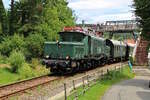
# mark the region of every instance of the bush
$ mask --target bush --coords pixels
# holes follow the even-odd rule
[[[32,69],[29,65],[30,64],[24,63],[23,66],[18,69],[18,73],[19,73],[22,79],[23,79],[35,76],[35,75]]]
[[[9,56],[12,51],[15,50],[21,51],[24,52],[25,42],[24,41],[24,37],[16,34],[13,36],[11,36],[3,38],[3,40],[1,44],[0,45],[0,52],[2,55]]]
[[[34,58],[41,57],[43,55],[43,51],[44,45],[45,40],[43,36],[39,34],[30,34],[26,39],[26,46],[28,53],[27,51],[27,56],[29,59]]]
[[[4,64],[8,63],[8,61],[7,57],[4,56],[0,54],[0,64]]]
[[[34,69],[36,69],[37,66],[40,65],[39,60],[36,58],[32,58],[31,67]]]
[[[33,68],[34,74],[35,75],[37,76],[47,74],[49,73],[49,69],[46,68],[46,66],[41,65],[40,60],[36,58],[32,58],[32,61],[30,65],[31,65],[31,68]]]
[[[25,62],[25,58],[22,52],[18,51],[20,52],[13,51],[13,53],[12,51],[9,57],[9,62],[11,67],[11,71],[15,73],[17,73],[19,68],[21,68]]]
[[[41,65],[39,65],[35,68],[37,69],[34,69],[34,74],[35,76],[39,76],[49,74],[49,69],[46,69],[46,67]]]
[[[43,75],[45,75],[49,73],[49,70],[47,69],[45,69],[47,68],[39,65],[38,66],[37,65],[35,69],[30,66],[29,64],[25,63],[24,62],[23,66],[18,69],[18,73],[21,77],[21,79],[29,78],[33,77],[37,77]]]

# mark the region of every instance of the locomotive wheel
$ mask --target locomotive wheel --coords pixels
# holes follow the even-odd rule
[[[90,60],[87,64],[89,70],[90,68],[91,70],[92,65]]]
[[[99,61],[96,60],[95,63],[95,67],[98,67],[99,65]]]
[[[83,64],[84,68],[84,70],[87,70],[88,69],[88,65],[87,62],[84,62],[84,66]]]

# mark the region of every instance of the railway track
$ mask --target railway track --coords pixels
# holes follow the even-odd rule
[[[42,86],[58,80],[61,80],[62,78],[67,79],[72,78],[70,77],[75,78],[81,76],[85,75],[83,74],[85,73],[79,73],[74,76],[72,76],[68,77],[70,76],[65,77],[51,76],[47,75],[34,78],[22,81],[16,83],[8,84],[10,85],[0,86],[0,100],[4,100],[9,98],[10,97],[15,96],[17,94],[23,93],[27,90],[31,90],[39,86]],[[112,68],[110,67],[115,65],[116,66],[120,64],[121,63],[115,63],[110,65],[106,65],[102,67],[101,66],[100,69],[104,69],[107,68],[105,69]],[[98,69],[100,68],[98,68],[88,71],[85,72],[89,74],[94,72]],[[127,63],[125,62],[123,63],[121,64],[123,64]]]
[[[56,80],[58,80],[61,78],[59,77],[45,75],[43,76],[42,76],[34,78],[31,79],[18,82],[3,86],[0,86],[0,100],[4,100],[11,96],[13,96],[13,95],[21,93],[27,91],[25,90],[29,90],[37,87],[43,85],[47,84]]]

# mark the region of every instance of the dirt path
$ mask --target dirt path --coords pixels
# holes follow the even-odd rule
[[[150,100],[150,90],[149,85],[150,75],[150,71],[147,69],[134,69],[135,72],[137,76],[133,79],[124,81],[113,86],[106,92],[102,99],[103,100]]]

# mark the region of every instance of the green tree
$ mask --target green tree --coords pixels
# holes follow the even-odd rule
[[[10,9],[9,22],[9,35],[13,35],[14,34],[14,30],[15,22],[14,23],[15,15],[14,5],[15,1],[13,0],[11,0]]]
[[[150,10],[150,1],[148,0],[134,0],[134,5],[133,5],[135,8],[135,15],[136,13],[138,20],[139,18],[139,22],[141,23],[142,32],[142,36],[143,36],[147,39],[149,40],[150,38],[150,12],[149,14]]]
[[[26,46],[28,53],[27,51],[27,55],[26,53],[28,59],[40,57],[43,55],[44,41],[45,41],[44,37],[40,34],[36,33],[37,34],[30,34],[26,39]]]
[[[6,13],[2,0],[0,0],[0,25],[1,33],[4,33],[2,34],[3,36],[5,32],[5,35],[8,31],[7,22],[7,17]]]
[[[41,27],[42,26],[46,26],[46,29],[44,33],[46,36],[46,40],[54,40],[58,39],[58,37],[57,33],[60,31],[62,31],[63,27],[66,26],[74,26],[75,24],[75,18],[73,16],[73,11],[67,6],[68,4],[66,0],[45,0],[45,4],[44,2],[45,5],[43,5],[44,9],[43,8],[42,23]]]
[[[52,0],[50,1],[54,3],[50,3],[54,5],[51,5],[57,8],[58,16],[59,20],[65,25],[63,26],[72,26],[76,24],[74,23],[75,21],[74,22],[75,19],[73,15],[73,13],[72,8],[71,10],[68,6],[68,2],[65,0]]]
[[[41,34],[47,35],[45,36],[46,40],[55,40],[57,36],[57,32],[61,31],[64,26],[71,26],[75,25],[75,23],[72,10],[67,6],[68,4],[66,0],[20,0],[15,2],[12,0],[10,12],[9,17],[10,15],[10,32],[14,33],[14,32],[22,34],[26,37],[30,34],[45,32]],[[47,36],[53,36],[49,39],[49,38],[47,39]],[[46,26],[46,28],[42,27],[45,26]]]
[[[42,10],[42,3],[40,1],[42,0],[22,0],[18,1],[15,1],[17,2],[10,4],[14,6],[11,7],[10,14],[10,33],[14,33],[16,32],[24,35],[25,37],[29,35],[29,33],[33,32],[34,30],[35,32],[34,27],[37,25],[41,22],[40,17]]]

